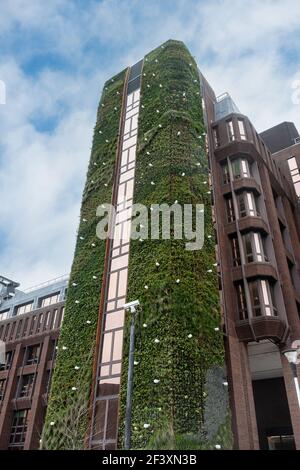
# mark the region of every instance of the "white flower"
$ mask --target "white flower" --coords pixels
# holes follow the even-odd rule
[[[156,384],[157,384],[161,381],[159,379],[155,379],[152,381]]]
[[[76,391],[78,389],[76,387],[72,387],[72,391]]]
[[[181,134],[181,132],[179,130],[177,133],[177,136],[180,136]]]
[[[208,192],[207,190],[207,194],[211,194],[211,193],[210,189]]]
[[[159,84],[159,87],[162,88],[162,84]]]
[[[159,113],[160,112],[157,108],[156,111],[156,113]]]
[[[146,429],[148,429],[150,426],[150,424],[146,423],[142,426]]]
[[[72,286],[76,287],[77,285],[78,284],[74,282],[73,281]]]
[[[216,267],[218,266],[218,263],[214,263],[213,266]]]
[[[79,370],[81,368],[79,366],[75,366],[74,368],[75,370]]]
[[[185,395],[184,398],[187,399],[188,397],[188,395]]]
[[[67,350],[67,347],[66,346],[62,346],[62,347],[63,350]]]
[[[99,134],[102,134],[102,132],[103,131],[99,130]]]
[[[106,183],[103,185],[106,187],[109,185]]]
[[[158,63],[158,59],[155,59],[155,62]]]
[[[160,128],[163,126],[160,124],[157,126]]]
[[[79,304],[79,300],[75,300],[75,303],[78,304]]]
[[[93,279],[97,279],[97,276],[93,275],[92,277]]]
[[[114,107],[114,110],[117,111],[117,107]]]
[[[79,236],[80,240],[84,240],[84,237],[80,236],[80,238]]]
[[[89,320],[86,321],[87,324],[91,324],[91,321]]]
[[[156,263],[155,263],[158,268],[160,265],[160,263],[156,261]]]
[[[221,449],[221,445],[217,444],[215,445],[215,449],[220,450]]]
[[[94,184],[94,180],[91,180],[91,183]]]
[[[146,285],[144,286],[145,290],[148,290],[149,286],[148,288],[148,285]]]
[[[87,219],[83,218],[82,220],[83,222],[87,222]]]
[[[227,387],[228,385],[228,383],[225,379],[222,383],[223,385]]]
[[[182,172],[181,176],[185,176],[185,172]]]
[[[153,164],[151,163],[148,164],[149,167],[153,167]]]
[[[143,327],[146,328],[147,326],[146,322],[145,324],[144,322]]]
[[[220,330],[219,327],[215,327],[214,330],[215,332],[216,330],[216,332]]]
[[[162,411],[162,408],[160,407],[159,406],[158,411]]]
[[[145,153],[148,155],[150,155],[150,152],[148,151]]]
[[[155,185],[155,182],[151,181],[151,185]]]
[[[91,246],[94,247],[97,245],[94,243],[92,243]]]
[[[178,202],[178,200],[176,200],[175,199],[174,204],[177,204]]]
[[[104,141],[107,143],[109,143],[109,140],[107,139]]]
[[[180,283],[180,279],[176,279],[176,283],[179,284]]]
[[[212,273],[212,270],[210,269],[206,271],[208,272],[206,273]]]
[[[189,333],[188,338],[192,338],[192,336],[194,335],[190,334]]]
[[[55,422],[53,421],[51,421],[50,424],[50,426],[54,426]]]
[[[156,344],[160,343],[160,340],[157,338],[156,337],[154,341]]]
[[[139,361],[134,361],[134,364],[135,366],[139,364]]]

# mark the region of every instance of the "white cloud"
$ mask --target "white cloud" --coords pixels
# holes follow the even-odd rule
[[[88,162],[99,95],[104,80],[127,65],[135,62],[150,50],[169,38],[184,40],[195,56],[200,68],[218,93],[229,91],[242,112],[250,117],[259,131],[284,120],[293,120],[300,130],[300,107],[292,104],[292,82],[300,77],[300,65],[284,59],[286,54],[291,52],[300,36],[299,29],[300,3],[293,0],[280,1],[272,0],[201,0],[153,1],[93,0],[68,2],[64,0],[45,1],[41,0],[2,0],[0,4],[0,39],[3,45],[3,52],[0,58],[0,79],[5,81],[7,88],[7,105],[0,105],[1,127],[0,158],[0,245],[0,273],[16,279],[24,285],[34,284],[69,271],[74,248],[81,196]],[[57,67],[45,66],[31,74],[25,73],[31,60],[42,59],[49,54],[57,59]],[[41,132],[34,124],[53,119],[58,122],[51,132]]]

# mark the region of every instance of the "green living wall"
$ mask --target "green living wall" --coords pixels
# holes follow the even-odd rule
[[[133,392],[132,448],[164,448],[213,448],[216,444],[226,448],[231,448],[230,420],[227,410],[227,390],[222,383],[224,375],[223,366],[224,361],[222,333],[214,330],[220,326],[220,311],[215,252],[215,241],[212,220],[208,160],[205,151],[205,131],[202,110],[199,76],[196,63],[183,43],[176,41],[168,41],[145,57],[142,78],[134,202],[148,206],[159,203],[205,204],[205,240],[203,248],[197,251],[186,251],[185,246],[186,240],[149,240],[131,242],[129,272],[128,301],[138,298],[141,305],[137,328]],[[129,332],[127,323],[125,337],[119,439],[119,448],[124,444],[124,420],[126,396],[128,343]]]
[[[68,290],[64,319],[59,339],[56,363],[52,383],[45,425],[42,438],[42,449],[78,449],[83,448],[88,425],[89,405],[89,399],[91,390],[93,362],[100,298],[100,288],[104,266],[105,248],[105,241],[99,240],[96,236],[96,226],[99,220],[96,216],[96,210],[99,204],[111,202],[112,189],[115,166],[119,126],[119,119],[126,72],[125,70],[105,83],[98,110],[90,161],[83,196],[77,240]]]

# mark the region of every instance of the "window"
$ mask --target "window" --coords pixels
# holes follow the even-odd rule
[[[10,369],[12,362],[13,355],[13,351],[7,351],[5,357],[5,364],[0,364],[0,371],[2,370],[6,370]]]
[[[249,178],[251,175],[249,164],[247,159],[245,158],[237,158],[232,161],[232,170],[234,179],[247,178]]]
[[[215,148],[221,147],[220,146],[220,140],[218,127],[214,127],[216,128],[213,128],[213,135]]]
[[[0,401],[2,401],[4,397],[5,391],[6,379],[1,379],[0,382]]]
[[[33,374],[28,374],[20,377],[20,385],[19,389],[18,398],[30,397],[32,395],[34,387],[34,381],[35,375]]]
[[[300,174],[296,159],[294,156],[292,158],[291,156],[288,160],[287,159],[290,171],[290,172],[296,193],[299,198],[300,196]]]
[[[28,303],[20,305],[15,308],[15,315],[19,315],[30,312],[31,311],[33,306],[33,302],[28,302]]]
[[[265,255],[264,242],[262,238],[260,233],[249,232],[243,236],[243,240],[245,252],[246,261],[247,263],[256,262],[267,262],[268,260]]]
[[[237,195],[238,206],[239,208],[239,214],[242,219],[242,217],[251,216],[259,216],[259,212],[257,211],[255,198],[252,192],[244,192]]]
[[[238,124],[240,136],[241,140],[247,140],[246,132],[245,130],[244,121],[242,119],[238,119]]]
[[[233,121],[231,120],[229,121],[227,121],[227,128],[229,140],[231,142],[235,140],[235,136],[234,132]]]
[[[10,310],[8,309],[6,310],[4,310],[0,311],[0,321],[4,320],[8,318],[9,318],[9,312]]]
[[[30,346],[27,348],[26,355],[26,365],[38,364],[39,360],[40,350],[40,344],[36,345]]]
[[[59,302],[60,292],[56,292],[58,293],[52,294],[50,295],[40,299],[38,303],[41,308],[49,306]]]
[[[248,319],[248,315],[246,301],[244,287],[240,284],[236,286],[237,296],[238,304],[239,316],[240,320],[247,319]]]
[[[241,265],[240,251],[239,248],[238,239],[235,235],[235,237],[231,238],[231,247],[232,251],[233,261],[234,266],[238,266]]]
[[[222,166],[222,176],[223,184],[226,184],[230,182],[230,178],[229,171],[227,163],[223,165]]]
[[[20,410],[18,411],[14,411],[12,422],[10,437],[9,445],[9,449],[14,449],[19,450],[23,449],[26,436],[27,428],[28,414],[28,410]]]
[[[228,222],[233,222],[235,219],[235,215],[234,210],[232,197],[228,197],[230,198],[226,198],[226,208],[227,218]]]
[[[277,316],[277,311],[274,298],[274,291],[273,286],[266,280],[256,280],[254,281],[248,282],[249,291],[253,317],[268,316]],[[245,293],[243,284],[238,284],[236,288],[237,290],[237,295],[239,314],[239,319],[244,319],[248,318],[245,299]]]

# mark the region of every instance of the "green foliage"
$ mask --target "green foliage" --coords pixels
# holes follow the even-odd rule
[[[96,236],[96,228],[97,224],[96,209],[101,203],[111,203],[111,198],[118,136],[120,112],[125,75],[123,71],[105,84],[98,111],[89,166],[83,196],[78,233],[65,310],[65,314],[58,345],[58,351],[47,412],[46,421],[43,433],[43,449],[58,449],[79,448],[83,447],[88,424],[87,425],[92,378],[93,356],[99,312],[100,288],[103,272],[105,252],[105,241],[99,240]],[[74,366],[80,366],[80,384],[78,384],[78,371]],[[62,432],[66,427],[68,422],[69,433]],[[72,386],[76,386],[77,390],[72,392]],[[50,426],[50,422],[55,422],[55,426]]]
[[[219,295],[215,262],[215,243],[211,212],[211,196],[209,192],[209,172],[203,134],[205,130],[202,112],[199,77],[195,62],[183,44],[176,41],[169,41],[145,57],[142,81],[134,202],[147,205],[161,203],[173,204],[176,199],[181,204],[205,204],[205,242],[203,248],[197,251],[185,251],[185,240],[148,240],[131,242],[127,300],[139,299],[142,306],[137,331],[134,378],[132,447],[157,449],[172,444],[173,448],[194,445],[193,435],[199,436],[203,427],[206,392],[205,379],[208,369],[224,363],[222,336],[213,329],[220,323]],[[123,374],[121,393],[121,409],[119,439],[119,446],[122,447],[124,440],[124,420],[126,396],[126,382],[128,342],[128,324],[125,337]],[[162,447],[158,447],[158,436],[162,437]],[[209,449],[209,444],[204,440],[201,445]]]

